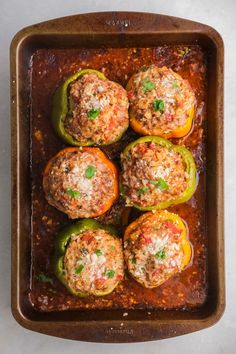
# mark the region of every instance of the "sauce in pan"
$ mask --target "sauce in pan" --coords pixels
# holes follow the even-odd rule
[[[187,47],[183,46],[162,46],[154,48],[68,49],[47,49],[38,50],[32,57],[30,74],[31,88],[31,132],[32,148],[31,152],[32,166],[32,276],[29,297],[31,302],[36,309],[42,311],[53,311],[71,309],[139,308],[146,309],[173,309],[192,310],[202,305],[206,299],[207,293],[207,244],[205,218],[205,148],[206,90],[206,61],[205,54],[199,46],[193,45]],[[125,86],[131,75],[141,67],[150,64],[169,67],[180,74],[189,81],[196,95],[197,103],[193,130],[184,138],[172,140],[175,144],[183,144],[193,152],[197,166],[199,179],[198,186],[194,195],[187,203],[175,206],[168,209],[179,214],[187,223],[189,230],[189,237],[193,247],[193,256],[191,264],[180,274],[176,275],[159,287],[154,289],[145,289],[131,278],[126,272],[126,279],[109,295],[102,297],[90,297],[81,299],[72,296],[53,274],[52,267],[53,246],[54,238],[64,226],[73,222],[65,215],[48,204],[44,196],[42,185],[42,174],[47,161],[66,145],[56,136],[50,122],[51,105],[53,94],[57,86],[70,75],[83,68],[92,68],[104,72],[108,79],[115,81]],[[109,212],[97,219],[102,222],[115,224],[120,229],[122,238],[122,223],[132,222],[141,213],[137,211],[124,209],[124,203],[120,198]],[[138,137],[130,128],[120,141],[108,147],[103,148],[107,155],[119,164],[119,154],[127,144]]]

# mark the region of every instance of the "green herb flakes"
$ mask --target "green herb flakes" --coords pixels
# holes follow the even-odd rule
[[[149,92],[147,91],[152,91],[156,86],[155,87],[155,83],[153,83],[149,78],[145,78],[147,79],[144,79],[142,84],[144,93]]]
[[[179,85],[175,80],[172,85],[172,87],[176,89],[179,88]]]
[[[154,99],[153,106],[154,111],[164,111],[165,105],[164,106],[164,101],[161,99],[156,99],[155,101]]]
[[[95,176],[96,168],[94,166],[90,165],[86,168],[85,175],[85,177],[89,179],[93,178],[94,174]]]
[[[158,181],[150,181],[150,183],[157,186],[157,188],[159,188],[161,190],[167,190],[169,187],[165,180],[163,178],[159,178]]]
[[[125,196],[125,192],[123,184],[120,184],[120,194],[121,196]]]
[[[138,194],[141,195],[145,193],[148,189],[149,188],[143,187],[138,190]]]
[[[36,279],[39,281],[46,283],[51,283],[49,284],[53,285],[53,279],[47,276],[42,272],[40,272],[40,273],[36,275]]]
[[[80,197],[81,193],[78,191],[76,191],[72,189],[67,189],[66,192],[69,196],[73,198],[77,198]]]
[[[93,119],[97,118],[100,113],[100,109],[92,109],[90,110],[89,110],[87,114],[89,118],[93,120]]]
[[[96,249],[98,250],[95,250],[95,254],[98,256],[101,256],[102,255],[102,251],[100,249]]]
[[[84,267],[82,264],[80,265],[75,269],[75,273],[78,274],[80,274],[84,268]]]
[[[106,276],[109,278],[113,278],[115,274],[115,271],[110,269],[111,270],[106,270],[105,275]]]
[[[48,291],[53,294],[56,294],[58,292],[54,289],[50,288],[48,288]]]
[[[161,260],[165,259],[166,255],[165,251],[163,250],[158,251],[155,255],[155,256],[157,259],[161,259]]]

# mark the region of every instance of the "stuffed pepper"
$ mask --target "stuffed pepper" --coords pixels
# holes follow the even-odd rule
[[[77,146],[96,145],[107,145],[119,140],[129,125],[128,108],[128,100],[126,90],[118,84],[107,79],[101,72],[90,69],[85,69],[71,76],[56,90],[53,101],[52,121],[56,132],[66,143]]]
[[[133,206],[139,209],[143,210],[164,209],[171,205],[182,203],[190,199],[194,192],[196,187],[196,166],[191,152],[183,146],[174,145],[167,140],[159,137],[151,136],[140,138],[127,146],[121,156],[122,173],[121,174],[121,193],[125,198],[127,206]]]
[[[115,229],[110,226],[104,226],[93,220],[92,219],[82,220],[64,229],[57,237],[55,241],[54,270],[56,275],[61,282],[65,285],[69,292],[76,296],[84,297],[89,295],[102,296],[111,293],[118,284],[123,278],[124,274],[123,267],[123,255],[121,241],[116,235]]]
[[[43,184],[46,198],[48,203],[65,213],[72,219],[88,217],[96,217],[106,212],[112,205],[119,195],[118,188],[118,179],[116,167],[99,148],[90,147],[64,148],[49,161],[44,171]]]
[[[164,210],[146,213],[140,217],[128,226],[125,232],[124,239],[124,255],[128,270],[132,277],[146,288],[154,288],[162,284],[175,274],[180,272],[190,263],[192,252],[191,245],[187,237],[187,230],[185,225],[181,218],[177,215]]]
[[[156,66],[152,66],[133,75],[127,84],[127,88],[130,105],[130,123],[133,129],[138,133],[142,135],[155,135],[167,138],[173,137],[177,138],[185,136],[191,129],[194,114],[195,98],[194,93],[188,81],[183,79],[180,75],[176,73],[172,70],[166,67],[159,68]]]

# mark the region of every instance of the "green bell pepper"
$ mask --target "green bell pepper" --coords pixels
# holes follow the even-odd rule
[[[72,75],[60,86],[58,88],[55,93],[53,98],[52,115],[52,122],[54,129],[60,138],[70,145],[79,146],[88,146],[93,144],[93,142],[89,141],[85,143],[80,142],[74,139],[70,134],[66,132],[64,125],[66,117],[68,113],[68,87],[71,83],[84,75],[88,73],[96,73],[98,77],[105,80],[106,78],[104,74],[96,70],[90,69],[84,69]]]
[[[107,80],[106,76],[103,73],[93,69],[84,69],[68,77],[66,81],[59,86],[56,91],[53,98],[52,111],[52,115],[51,119],[55,131],[61,139],[65,142],[70,145],[77,146],[84,146],[99,145],[94,143],[91,139],[85,142],[78,141],[66,131],[64,126],[67,115],[69,110],[68,103],[68,88],[70,84],[78,79],[84,75],[88,73],[95,73],[99,78],[103,80]],[[115,142],[119,140],[124,132],[113,141],[111,141],[107,144],[101,144],[104,145],[108,145]]]
[[[81,297],[85,297],[89,294],[76,292],[71,289],[68,285],[64,277],[64,256],[68,245],[73,234],[77,235],[87,230],[94,229],[94,230],[98,229],[102,229],[106,231],[112,235],[117,236],[117,232],[115,228],[111,226],[106,226],[101,224],[94,220],[90,219],[85,219],[78,222],[63,229],[55,239],[54,247],[55,251],[54,253],[53,264],[54,272],[57,277],[72,295]],[[105,295],[104,293],[100,295]]]
[[[148,142],[153,142],[161,146],[165,147],[178,153],[181,155],[186,166],[186,171],[189,176],[187,184],[187,187],[180,196],[172,200],[161,202],[158,205],[142,207],[134,203],[131,205],[140,210],[149,210],[163,209],[167,208],[172,205],[183,203],[187,201],[191,198],[194,193],[196,189],[196,175],[197,177],[196,167],[192,153],[188,149],[183,146],[175,145],[169,141],[163,138],[155,136],[146,136],[138,139],[128,145],[124,150],[122,154],[124,157],[128,153],[130,149],[131,149],[138,144]],[[123,196],[125,199],[125,192],[124,188],[122,184],[120,184],[120,189]],[[163,179],[162,183],[163,185],[165,182]],[[164,187],[162,184],[159,188]],[[122,157],[121,162],[122,164]]]

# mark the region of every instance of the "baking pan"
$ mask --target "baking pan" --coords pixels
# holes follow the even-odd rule
[[[133,342],[153,340],[171,337],[199,330],[210,326],[217,322],[223,313],[225,305],[224,278],[224,269],[223,160],[223,43],[219,34],[211,27],[183,19],[155,14],[124,12],[105,12],[71,16],[42,23],[25,28],[16,34],[11,45],[11,105],[12,127],[12,313],[16,320],[24,327],[34,331],[64,338],[97,342]],[[206,216],[208,251],[208,295],[204,304],[195,311],[166,310],[153,310],[149,312],[139,309],[128,310],[128,316],[123,316],[124,310],[89,310],[57,311],[46,313],[37,311],[29,300],[31,252],[31,180],[30,169],[31,165],[30,154],[31,145],[30,136],[30,93],[29,70],[32,56],[38,49],[59,48],[143,47],[141,48],[168,44],[183,44],[188,45],[197,44],[208,52],[207,75],[208,92],[207,111],[206,188]]]

